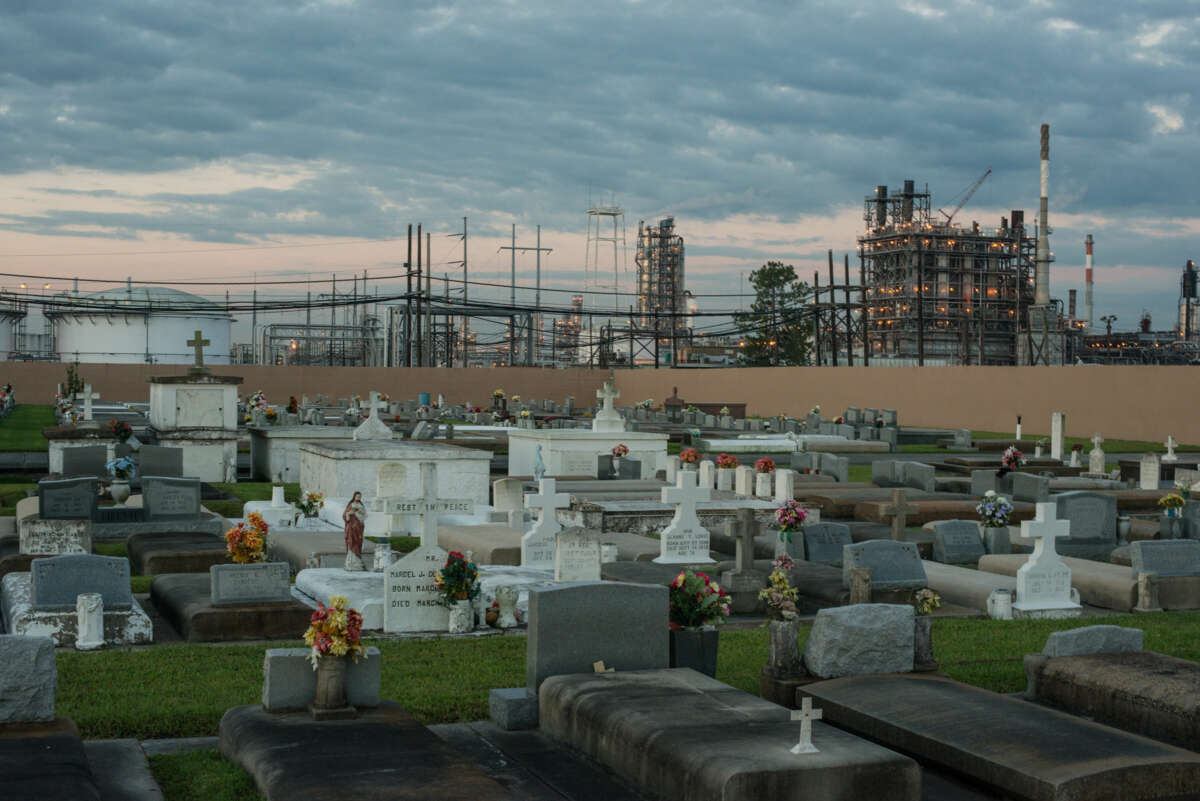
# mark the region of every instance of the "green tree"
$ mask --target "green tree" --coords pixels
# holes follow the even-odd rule
[[[742,353],[746,366],[782,366],[805,365],[810,362],[812,325],[805,305],[811,294],[811,287],[798,278],[792,265],[786,265],[778,261],[769,261],[751,274],[750,281],[756,296],[749,312],[733,316],[743,338]]]

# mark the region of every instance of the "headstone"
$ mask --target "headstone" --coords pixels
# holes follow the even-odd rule
[[[1056,506],[1056,518],[1070,522],[1070,539],[1066,543],[1093,542],[1111,543],[1115,547],[1117,539],[1117,501],[1114,495],[1085,491],[1073,491],[1056,494],[1052,499]]]
[[[954,448],[970,448],[972,445],[972,433],[970,429],[957,429],[954,433]]]
[[[612,480],[616,478],[616,473],[613,468],[613,460],[611,456],[607,454],[600,454],[596,456],[597,463],[596,476],[598,480]]]
[[[1079,603],[1073,602],[1070,583],[1071,571],[1056,553],[1055,539],[1070,537],[1070,521],[1056,519],[1056,504],[1051,502],[1037,504],[1037,520],[1021,522],[1021,537],[1036,539],[1033,551],[1029,559],[1017,572],[1017,599],[1013,604],[1013,610],[1029,614],[1077,613],[1080,609]]]
[[[999,492],[1001,491],[995,470],[989,469],[971,470],[970,474],[971,478],[971,495],[975,497],[981,497],[989,491]]]
[[[210,566],[211,602],[214,606],[267,603],[288,602],[292,600],[289,581],[289,564],[284,561],[252,564],[223,564]]]
[[[620,396],[620,392],[615,389],[613,379],[609,378],[604,383],[601,389],[596,391],[596,397],[601,400],[602,405],[592,422],[592,430],[596,432],[625,432],[625,421],[615,410],[613,403]]]
[[[39,517],[43,520],[68,519],[94,519],[98,503],[98,482],[96,478],[71,478],[73,479],[45,480],[38,482],[39,508]]]
[[[913,671],[915,615],[912,605],[876,604],[858,604],[821,609],[816,616],[803,650],[803,663],[810,673],[822,679],[853,675],[895,673],[905,673]]]
[[[1160,457],[1156,454],[1146,454],[1141,457],[1139,475],[1139,488],[1145,490],[1158,490],[1160,479]]]
[[[986,554],[977,522],[964,520],[937,521],[933,526],[934,539],[932,551],[933,560],[941,563],[977,565],[980,558]]]
[[[98,593],[82,593],[77,596],[76,603],[77,627],[75,646],[77,650],[94,650],[104,646],[104,616],[103,596]]]
[[[1166,442],[1164,444],[1167,449],[1167,453],[1161,457],[1163,462],[1174,462],[1178,460],[1175,450],[1178,444],[1174,439],[1173,435],[1169,435]]]
[[[898,429],[895,427],[885,427],[878,430],[878,439],[889,444],[891,452],[895,452],[898,447]]]
[[[54,641],[50,637],[0,634],[0,665],[5,666],[0,672],[0,724],[49,722],[55,719],[57,676]]]
[[[524,499],[525,509],[538,509],[538,516],[532,528],[521,537],[521,563],[522,567],[553,571],[555,564],[556,534],[563,528],[557,519],[556,510],[570,505],[570,494],[556,492],[556,478],[542,478],[539,483],[539,493],[526,495]]]
[[[793,470],[779,468],[775,472],[774,502],[781,504],[789,500],[795,500],[795,479],[796,475]]]
[[[143,505],[147,520],[163,520],[197,518],[201,516],[201,485],[199,480],[188,478],[174,478],[143,475],[142,484]]]
[[[904,541],[908,514],[914,514],[919,511],[918,507],[907,503],[905,489],[894,489],[892,503],[886,505],[881,508],[882,515],[891,516],[892,539],[896,541]]]
[[[822,710],[812,708],[812,698],[806,695],[801,702],[801,708],[797,710],[793,709],[790,713],[791,721],[801,721],[801,731],[798,743],[789,749],[792,754],[817,753],[818,749],[812,744],[812,725],[813,721],[822,719]]]
[[[874,485],[881,487],[889,487],[894,485],[895,479],[897,462],[890,460],[876,460],[871,462],[871,480]]]
[[[555,675],[593,672],[593,665],[600,660],[619,671],[667,669],[669,662],[668,615],[668,588],[664,585],[605,582],[568,584],[552,587],[530,587],[529,592],[528,633],[526,643],[526,688],[535,695],[544,679]]]
[[[559,532],[556,536],[554,574],[556,582],[568,582],[601,581],[600,569],[601,561],[599,535],[595,532],[590,532],[581,527],[573,527]]]
[[[715,489],[716,470],[715,463],[711,460],[707,460],[700,461],[699,470],[698,485],[704,488],[711,489]]]
[[[680,470],[680,464],[678,455],[672,454],[667,456],[666,461],[666,480],[668,484],[674,485],[676,482],[676,478]]]
[[[825,523],[807,523],[803,530],[803,538],[807,561],[841,567],[845,546],[853,544],[849,527],[843,523]]]
[[[138,460],[138,471],[143,476],[183,477],[183,448],[149,445],[143,445],[139,451]]]
[[[93,401],[101,398],[99,393],[93,392],[92,384],[85,384],[82,392],[74,394],[74,401],[83,401],[82,408],[83,406],[82,419],[85,421],[93,421]]]
[[[1010,474],[1012,483],[1012,497],[1013,501],[1036,503],[1049,501],[1050,489],[1050,481],[1049,477],[1022,472],[1014,472]]]
[[[849,457],[842,457],[832,453],[818,452],[813,455],[819,459],[817,467],[821,474],[835,478],[838,482],[845,483],[849,482]]]
[[[493,509],[497,512],[506,514],[510,511],[523,509],[523,480],[515,478],[503,478],[492,481],[493,495]]]
[[[52,557],[34,559],[31,563],[31,605],[35,611],[62,611],[75,610],[77,596],[82,593],[99,593],[103,598],[104,608],[114,610],[128,610],[132,608],[132,597],[130,585],[130,565],[126,558],[94,555],[70,554]]]
[[[1130,555],[1133,577],[1143,573],[1157,573],[1160,578],[1179,577],[1185,576],[1192,577],[1200,576],[1200,541],[1182,539],[1164,541],[1148,540],[1131,542],[1130,547]]]
[[[103,476],[107,475],[106,463],[108,450],[104,445],[65,448],[62,452],[62,474],[66,476]]]
[[[1050,458],[1062,461],[1064,454],[1065,419],[1066,413],[1061,411],[1052,412],[1051,439],[1051,447]]]
[[[1106,465],[1105,454],[1101,447],[1104,440],[1100,433],[1096,432],[1092,438],[1093,448],[1089,453],[1089,473],[1098,475],[1106,472]]]
[[[843,587],[849,587],[850,571],[854,568],[867,568],[871,569],[872,589],[881,591],[917,589],[927,587],[927,579],[916,543],[890,540],[871,540],[843,546]]]
[[[437,513],[443,504],[456,502],[440,501],[437,497],[437,465],[423,461],[420,465],[420,482],[421,500],[417,502],[416,512],[421,516],[420,546],[390,565],[385,574],[384,630],[389,633],[419,631],[447,631],[449,623],[449,609],[443,605],[435,583],[435,575],[445,564],[448,553],[438,545]]]
[[[755,471],[753,467],[746,465],[740,465],[734,469],[734,492],[739,495],[746,497],[753,497],[754,491]]]
[[[1047,639],[1041,655],[1053,658],[1104,653],[1121,653],[1143,651],[1144,634],[1142,629],[1112,625],[1095,625],[1051,633]]]
[[[711,499],[711,490],[697,487],[697,473],[690,471],[681,471],[677,486],[664,488],[660,491],[662,504],[676,504],[676,511],[668,526],[660,533],[660,555],[652,561],[664,564],[688,564],[713,562],[709,554],[709,532],[701,525],[696,513],[696,502]]]
[[[862,414],[860,409],[856,407],[847,407],[843,416],[846,424],[853,426],[859,425],[862,421]]]
[[[624,456],[621,460],[617,478],[623,480],[640,480],[642,477],[642,460]]]
[[[935,470],[933,466],[918,462],[907,462],[904,467],[904,486],[927,492],[936,492]]]
[[[894,409],[881,409],[880,414],[884,427],[887,428],[891,427],[893,428],[898,426],[898,412]]]

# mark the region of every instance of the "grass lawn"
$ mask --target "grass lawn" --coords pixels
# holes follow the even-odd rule
[[[204,750],[178,754],[149,756],[150,768],[168,801],[258,801],[266,798],[257,789],[251,776],[234,763],[227,760],[216,750]]]
[[[9,452],[39,451],[43,452],[48,451],[48,441],[42,436],[42,428],[56,426],[56,419],[51,405],[24,404],[16,404],[11,413],[0,422],[0,451]]]

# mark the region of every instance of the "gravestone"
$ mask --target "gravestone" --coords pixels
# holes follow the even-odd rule
[[[1091,543],[1110,544],[1115,548],[1117,541],[1117,521],[1118,513],[1116,496],[1086,491],[1072,491],[1055,495],[1053,501],[1056,506],[1056,518],[1070,522],[1070,539],[1065,542],[1067,546],[1078,543]]]
[[[913,671],[914,655],[915,613],[912,606],[891,604],[855,604],[855,605],[821,609],[815,618],[803,650],[803,663],[810,673],[822,679],[864,674],[905,673]]]
[[[227,605],[271,603],[279,602],[286,603],[292,601],[289,579],[290,566],[285,561],[253,564],[223,564],[210,566],[211,602],[214,606]]]
[[[1014,472],[1009,474],[1011,478],[1012,496],[1013,501],[1036,503],[1049,501],[1050,489],[1050,481],[1049,477],[1022,472]]]
[[[977,565],[979,560],[986,552],[980,536],[979,525],[973,521],[961,520],[950,520],[933,523],[934,541],[932,551],[933,560],[941,563]]]
[[[851,571],[856,568],[870,568],[872,589],[881,591],[919,589],[927,586],[927,579],[916,544],[891,540],[870,540],[843,546],[842,583],[844,588],[849,588]]]
[[[607,454],[601,454],[596,456],[597,463],[596,472],[596,476],[598,480],[611,480],[616,478],[616,472],[613,468],[613,461],[611,456]]]
[[[132,608],[129,561],[125,558],[83,554],[68,554],[54,557],[33,559],[31,563],[31,605],[34,611],[72,611],[76,609],[77,595],[85,593],[101,594],[105,610],[128,610]]]
[[[85,446],[65,448],[62,453],[62,475],[95,476],[107,476],[107,470],[105,466],[107,462],[107,446],[103,445],[96,446]]]
[[[1139,468],[1139,489],[1159,490],[1160,478],[1160,457],[1156,454],[1146,454],[1141,457]]]
[[[1105,453],[1100,446],[1104,441],[1100,433],[1096,432],[1092,438],[1093,448],[1089,453],[1089,473],[1096,475],[1105,473],[1106,464]]]
[[[807,561],[841,567],[845,546],[853,544],[849,526],[839,523],[807,523],[803,530],[803,538]]]
[[[1051,439],[1051,447],[1050,458],[1062,461],[1064,454],[1065,412],[1060,411],[1052,412]]]
[[[898,447],[898,429],[895,427],[884,427],[878,430],[878,440],[885,442],[890,446],[890,451],[895,452]]]
[[[663,669],[669,666],[668,611],[668,588],[664,585],[604,582],[530,588],[526,658],[527,690],[534,694],[547,677],[564,674],[592,673],[594,664],[599,661],[619,672]]]
[[[734,493],[746,497],[752,497],[754,493],[755,470],[752,466],[744,465],[738,465],[734,470]]]
[[[862,413],[860,409],[856,407],[847,407],[843,416],[846,425],[856,426],[862,423]]]
[[[539,481],[539,493],[524,496],[525,509],[538,509],[538,515],[534,525],[521,538],[521,567],[545,570],[553,570],[555,565],[556,535],[563,528],[557,519],[556,510],[568,507],[571,499],[569,493],[556,493],[556,478],[544,478]]]
[[[0,724],[48,723],[54,720],[57,683],[57,676],[54,641],[47,637],[0,634],[0,664],[4,665],[4,670],[0,671]]]
[[[905,489],[894,489],[892,503],[882,506],[880,510],[883,515],[891,517],[891,536],[894,541],[904,541],[907,524],[907,514],[914,514],[919,511],[918,507],[907,503],[907,495]]]
[[[954,431],[954,441],[953,446],[956,448],[968,448],[972,447],[972,433],[970,429],[958,429]]]
[[[1056,519],[1056,503],[1037,503],[1037,518],[1033,521],[1022,521],[1021,526],[1021,537],[1036,539],[1030,559],[1017,571],[1017,600],[1012,603],[1013,612],[1032,617],[1056,617],[1077,616],[1081,611],[1081,606],[1072,599],[1071,570],[1057,554],[1055,539],[1070,537],[1070,521]]]
[[[1146,540],[1130,543],[1130,556],[1133,576],[1137,577],[1140,573],[1157,573],[1160,578],[1177,577],[1193,577],[1200,576],[1200,540],[1176,540],[1162,541]]]
[[[510,511],[523,509],[523,480],[515,478],[503,478],[492,481],[493,497],[493,508],[496,512],[506,514]]]
[[[715,489],[715,463],[711,460],[706,459],[700,462],[698,474],[698,486],[710,489]]]
[[[681,471],[678,486],[665,488],[660,491],[662,504],[676,504],[676,511],[670,523],[660,534],[660,555],[652,561],[662,564],[688,564],[712,562],[709,552],[709,532],[701,525],[696,513],[696,502],[711,499],[711,489],[697,487],[697,473],[692,471]]]
[[[880,414],[885,428],[891,427],[893,428],[898,426],[898,412],[894,409],[881,409]]]
[[[448,553],[438,545],[437,515],[440,502],[437,497],[437,467],[435,463],[419,462],[421,499],[416,502],[416,513],[421,517],[420,534],[420,546],[389,566],[385,575],[384,630],[389,633],[420,631],[447,631],[449,624],[449,608],[441,604],[441,598],[435,583],[436,573],[444,567]]]
[[[904,473],[903,482],[904,486],[927,492],[936,492],[935,470],[933,466],[918,462],[909,462],[904,465]]]
[[[1104,653],[1122,653],[1143,651],[1144,633],[1142,629],[1112,625],[1094,625],[1063,631],[1049,633],[1041,655],[1053,658]]]
[[[139,451],[138,461],[139,465],[138,471],[141,476],[183,477],[183,448],[143,445]]]
[[[70,478],[72,479],[45,480],[38,482],[39,516],[42,520],[80,519],[95,519],[98,502],[98,480],[94,478]]]
[[[735,540],[735,569],[731,571],[724,571],[721,576],[722,587],[731,595],[731,611],[740,614],[748,614],[757,611],[761,605],[757,594],[765,585],[767,575],[754,567],[755,539],[761,531],[761,527],[751,509],[739,509],[736,518],[725,523],[725,536]]]
[[[1005,494],[1002,489],[1000,481],[996,474],[996,471],[991,469],[970,470],[971,483],[970,494],[976,497],[982,497],[989,491]]]
[[[779,504],[782,504],[789,500],[795,500],[795,486],[796,474],[793,470],[780,468],[775,471],[774,480],[775,478],[774,501]]]
[[[185,478],[178,478],[144,475],[142,481],[143,506],[147,520],[164,520],[197,518],[201,516],[201,485],[199,479]]]
[[[871,462],[871,482],[877,486],[885,488],[895,486],[897,479],[897,469],[898,463],[891,460],[876,460]]]
[[[590,532],[581,527],[573,527],[559,532],[556,536],[554,573],[556,582],[569,582],[600,581],[601,576],[600,569],[601,561],[599,535],[595,532]]]
[[[640,480],[642,477],[642,460],[624,456],[620,462],[617,478],[623,480]]]

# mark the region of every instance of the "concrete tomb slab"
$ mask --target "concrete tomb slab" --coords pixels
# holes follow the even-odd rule
[[[282,600],[270,602],[213,603],[213,577],[201,572],[157,575],[151,583],[150,596],[156,609],[187,642],[221,642],[243,640],[285,640],[294,638],[307,627],[312,609],[292,598],[290,593]],[[244,567],[240,565],[225,565],[220,567]]]
[[[211,566],[229,563],[229,556],[224,538],[201,532],[181,533],[143,533],[130,535],[126,541],[126,550],[132,573],[136,575],[155,575],[169,573],[180,573],[207,572]]]
[[[0,724],[46,722],[54,721],[57,684],[57,674],[53,640],[47,637],[0,634],[0,664],[4,664],[4,670],[0,672]]]

